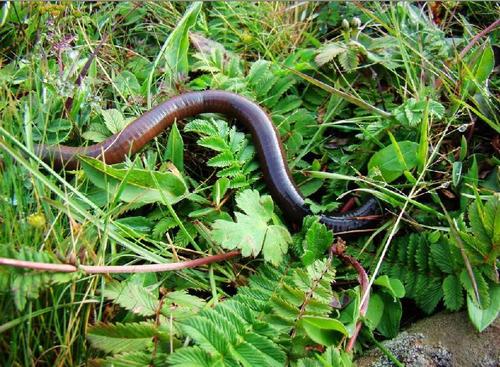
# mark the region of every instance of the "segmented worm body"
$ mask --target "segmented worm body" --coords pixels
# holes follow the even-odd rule
[[[57,166],[73,169],[78,166],[78,154],[102,159],[109,164],[121,162],[128,155],[136,152],[177,120],[203,113],[220,113],[231,119],[234,119],[251,133],[267,186],[274,200],[281,209],[285,217],[292,223],[301,225],[303,218],[311,213],[291,176],[286,160],[286,156],[278,133],[271,120],[264,110],[255,103],[239,95],[223,91],[205,91],[182,94],[164,102],[136,119],[123,130],[100,143],[84,147],[36,145],[37,154],[45,161],[52,162]],[[321,215],[319,220],[335,232],[349,231],[363,228],[374,221],[369,216],[377,213],[379,203],[374,199],[369,199],[366,203],[357,209],[337,215]]]

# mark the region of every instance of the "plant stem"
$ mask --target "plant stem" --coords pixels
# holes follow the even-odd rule
[[[353,257],[345,254],[345,245],[342,243],[334,243],[330,249],[330,254],[339,258],[345,263],[354,267],[358,274],[358,281],[360,285],[362,301],[360,307],[360,314],[363,318],[365,316],[368,308],[369,298],[369,292],[370,290],[368,286],[369,281],[367,274],[365,270],[359,262]],[[358,320],[355,330],[346,347],[346,352],[351,352],[354,346],[362,326],[362,322]]]
[[[69,264],[57,264],[28,261],[6,258],[0,258],[0,265],[52,272],[60,272],[69,273],[81,271],[86,274],[132,273],[146,273],[159,272],[174,271],[188,268],[192,268],[210,264],[216,262],[224,261],[236,257],[240,255],[240,251],[235,250],[233,251],[186,261],[163,264],[131,265],[115,266],[103,266],[81,265],[77,266]]]
[[[497,28],[498,27],[500,26],[500,19],[498,19],[495,21],[483,30],[474,36],[464,49],[460,52],[459,57],[462,58],[464,57],[466,53],[470,50],[479,39]]]
[[[394,354],[381,343],[375,339],[371,333],[368,333],[371,343],[372,341],[388,359],[398,367],[405,367],[405,365],[398,360]]]

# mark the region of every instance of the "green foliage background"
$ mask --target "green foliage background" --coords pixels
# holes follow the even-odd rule
[[[166,3],[158,2],[78,3],[64,2],[2,2],[0,8],[0,256],[37,262],[112,265],[176,262],[239,248],[243,258],[179,272],[107,276],[46,273],[0,266],[0,361],[1,365],[226,366],[280,365],[303,366],[349,366],[354,356],[344,350],[359,320],[365,324],[354,352],[359,353],[375,338],[394,337],[411,314],[466,309],[474,326],[481,332],[499,315],[500,293],[497,261],[500,242],[498,67],[498,28],[478,39],[473,37],[499,19],[498,6],[493,3],[456,2],[416,4],[402,3]],[[34,143],[82,145],[103,141],[155,105],[185,91],[219,89],[241,94],[265,107],[280,133],[294,178],[314,214],[338,210],[352,194],[358,203],[370,196],[378,197],[386,212],[376,229],[350,237],[332,233],[313,216],[306,218],[298,233],[291,233],[265,187],[250,137],[221,116],[208,114],[177,122],[138,154],[115,166],[83,157],[81,169],[71,172],[55,170],[34,155]],[[361,294],[356,284],[357,274],[327,252],[339,236],[346,239],[347,253],[360,260],[374,283],[367,315],[360,315]]]

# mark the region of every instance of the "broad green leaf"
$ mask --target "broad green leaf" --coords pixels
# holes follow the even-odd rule
[[[106,140],[109,134],[106,134],[100,131],[92,130],[88,130],[83,133],[82,136],[84,139],[89,140],[93,142],[98,143],[103,141]]]
[[[471,64],[469,65],[470,73],[466,69],[466,74],[463,79],[464,81],[462,88],[464,94],[466,93],[470,95],[474,94],[474,90],[476,89],[475,83],[482,85],[488,78],[493,70],[495,62],[493,50],[489,42],[482,47],[478,47],[471,55],[469,59]],[[472,74],[473,80],[471,78],[470,71]]]
[[[344,325],[339,320],[325,317],[305,315],[302,319],[304,326],[309,325],[316,328],[327,330],[334,330],[339,332],[344,335],[348,336],[348,332]]]
[[[476,305],[476,303],[472,300],[470,296],[467,296],[467,306],[469,317],[471,321],[478,331],[481,332],[489,326],[492,322],[496,320],[500,311],[500,287],[496,284],[490,287],[489,296],[491,300],[490,305],[486,309],[482,309]]]
[[[376,170],[380,171],[380,173],[385,180],[390,183],[400,177],[406,169],[410,170],[416,166],[417,162],[417,154],[418,144],[410,141],[398,142],[399,149],[403,157],[406,164],[404,168],[398,158],[398,153],[395,146],[392,144],[384,148],[373,155],[369,161],[368,165],[369,173],[374,176]]]
[[[140,323],[112,324],[98,324],[89,328],[87,337],[92,345],[94,347],[108,353],[117,353],[142,351],[152,345],[153,339],[158,333],[154,324],[145,322]]]
[[[265,236],[262,252],[266,261],[270,261],[272,264],[277,265],[281,262],[283,255],[287,253],[288,249],[288,244],[292,242],[291,236],[286,227],[279,225],[270,225],[267,230]]]
[[[172,127],[169,134],[166,151],[164,159],[169,160],[173,163],[180,172],[184,172],[184,143],[181,135],[178,129],[176,121]]]
[[[329,346],[337,343],[342,336],[349,336],[349,332],[341,321],[325,317],[313,316],[307,316],[307,315],[302,318],[302,324],[307,334],[313,341],[322,345]]]
[[[402,314],[402,308],[400,300],[395,298],[388,294],[380,293],[380,296],[384,304],[384,311],[379,323],[377,329],[380,333],[386,337],[391,338],[396,336],[399,330],[399,327]]]
[[[382,287],[390,293],[393,297],[398,298],[403,298],[405,294],[405,290],[403,285],[401,281],[398,279],[394,278],[390,278],[386,275],[385,275],[378,277],[373,283]]]
[[[202,2],[193,2],[182,17],[179,21],[174,29],[167,39],[164,46],[162,48],[165,65],[165,69],[168,73],[170,83],[177,79],[179,75],[187,75],[189,68],[188,58],[189,40],[188,30],[195,24],[202,6]]]
[[[344,325],[347,331],[349,336],[352,336],[355,330],[356,325],[360,318],[360,305],[361,299],[359,291],[359,287],[349,290],[346,294],[351,300],[349,304],[342,310],[340,314],[339,319]]]
[[[172,86],[174,82],[178,79],[180,75],[187,75],[189,68],[188,60],[189,38],[188,33],[190,28],[195,24],[202,6],[202,2],[193,2],[187,9],[184,15],[179,21],[174,29],[165,41],[154,62],[146,84],[148,106],[152,108],[152,87],[154,74],[159,64],[160,60],[165,60],[164,68],[167,72],[167,81],[168,86]]]
[[[80,157],[84,171],[88,177],[94,184],[102,189],[119,194],[119,198],[126,202],[144,203],[163,202],[167,201],[168,203],[173,204],[181,200],[188,190],[183,179],[173,172],[160,172],[134,168],[116,168],[116,166],[108,165],[97,159],[86,157]]]
[[[366,315],[365,316],[365,322],[370,329],[373,330],[377,327],[381,320],[384,312],[384,303],[382,298],[376,293],[372,293],[369,299],[369,303]]]
[[[224,220],[216,220],[213,226],[212,234],[215,241],[219,243],[226,249],[241,249],[243,256],[256,256],[262,251],[266,260],[271,262],[276,265],[281,261],[283,256],[287,251],[289,242],[291,244],[291,236],[285,227],[267,223],[270,221],[273,214],[274,205],[270,196],[266,195],[261,197],[257,191],[253,190],[245,190],[236,198],[237,206],[245,213],[235,212],[236,222]]]

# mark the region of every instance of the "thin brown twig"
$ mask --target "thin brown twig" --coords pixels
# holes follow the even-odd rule
[[[500,26],[500,19],[498,19],[495,21],[487,27],[480,32],[474,36],[464,49],[459,54],[460,58],[463,58],[465,55],[474,45],[479,39],[492,31],[496,28]]]
[[[369,298],[369,294],[366,298],[365,295],[369,290],[368,286],[369,282],[367,274],[365,270],[359,262],[353,257],[349,255],[345,254],[345,246],[343,242],[337,242],[332,245],[330,249],[330,254],[339,258],[345,263],[354,267],[358,274],[358,281],[360,285],[361,293],[361,299],[364,299],[364,301],[361,305],[360,310],[360,315],[365,316],[368,308]],[[353,348],[362,326],[362,322],[358,321],[354,332],[352,336],[349,340],[346,347],[346,352],[350,352]]]
[[[478,41],[480,38],[486,35],[492,31],[500,25],[500,19],[498,19],[480,32],[475,35],[459,54],[459,58],[462,59]],[[440,89],[443,84],[443,83],[442,79],[437,79],[435,85],[436,89]],[[444,64],[449,67],[449,65],[448,61]]]
[[[86,274],[130,273],[147,273],[173,271],[189,268],[197,267],[227,260],[236,257],[240,255],[240,251],[235,250],[228,252],[190,260],[172,263],[162,264],[132,265],[114,266],[104,266],[82,265],[61,264],[45,263],[21,260],[9,258],[0,258],[0,265],[44,271],[69,273],[81,271]]]

